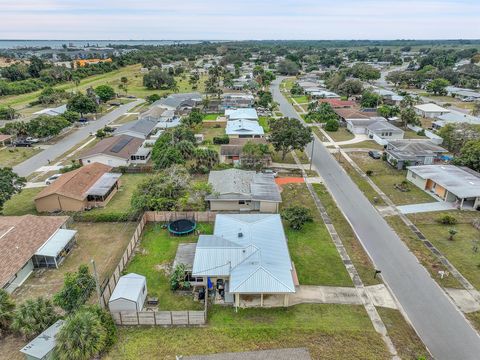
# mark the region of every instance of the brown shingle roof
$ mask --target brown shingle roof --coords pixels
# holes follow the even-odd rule
[[[41,246],[68,220],[68,216],[45,216],[25,215],[23,216],[0,216],[0,288],[4,286],[28,261]]]
[[[36,200],[53,194],[57,194],[80,200],[84,200],[86,196],[86,193],[101,176],[110,171],[113,167],[95,162],[84,166],[80,168],[64,174],[60,176],[57,180],[47,187],[42,190],[34,199]]]
[[[351,119],[361,119],[363,118],[368,119],[368,118],[377,116],[379,115],[375,112],[363,112],[357,109],[339,108],[335,108],[334,111],[337,115],[346,120]]]
[[[84,158],[100,154],[102,154],[125,159],[129,159],[131,155],[136,153],[143,143],[143,139],[138,138],[127,135],[120,135],[107,138],[102,140],[96,145],[91,149],[82,154],[80,158]],[[112,151],[117,144],[121,148],[117,151]],[[122,142],[127,143],[122,147],[120,146]]]

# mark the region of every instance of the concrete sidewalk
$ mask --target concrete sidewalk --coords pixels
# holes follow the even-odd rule
[[[397,206],[398,211],[399,211],[403,214],[419,213],[426,212],[443,211],[450,210],[454,210],[455,208],[452,203],[441,201],[436,201],[438,202],[426,203],[414,204],[399,206]]]

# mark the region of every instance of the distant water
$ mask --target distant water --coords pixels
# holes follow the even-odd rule
[[[128,45],[132,46],[137,45],[152,45],[156,46],[178,44],[195,44],[200,43],[203,41],[195,40],[184,40],[180,41],[168,40],[0,40],[0,49],[10,49],[32,47],[36,48],[49,47],[56,49],[61,48],[65,44],[76,47],[82,48],[88,46],[108,47],[109,44],[114,45]]]

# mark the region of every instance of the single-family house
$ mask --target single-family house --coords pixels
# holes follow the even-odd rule
[[[247,120],[244,119],[240,120],[232,120],[228,121],[225,130],[226,135],[232,138],[260,138],[264,137],[264,131],[263,127],[259,125],[258,121],[252,120]]]
[[[41,110],[34,113],[32,114],[37,115],[43,115],[56,116],[64,114],[67,110],[67,105],[66,104],[53,108],[46,108]]]
[[[378,115],[377,113],[373,112],[359,110],[358,108],[333,108],[334,112],[338,115],[343,122],[347,122],[347,120],[364,120],[369,119],[373,117],[377,117]]]
[[[453,165],[423,165],[419,166],[408,166],[407,179],[421,189],[442,200],[450,203],[459,209],[480,210],[480,173],[465,167],[461,167]]]
[[[24,354],[26,360],[50,360],[54,359],[54,351],[56,347],[56,337],[59,332],[64,324],[64,320],[59,320],[45,330],[20,350],[21,353]]]
[[[252,142],[258,144],[267,144],[266,139],[262,138],[256,138],[252,139],[244,138],[231,138],[228,144],[224,144],[220,146],[220,162],[230,164],[241,164],[243,148],[247,142]],[[264,166],[268,166],[271,161],[271,155],[266,155],[263,162]]]
[[[172,121],[175,117],[175,112],[174,110],[170,110],[159,106],[152,106],[152,107],[139,115],[139,119],[143,119],[148,120],[155,121],[156,123],[161,122],[167,122]]]
[[[387,162],[397,169],[403,169],[407,166],[426,165],[430,165],[440,161],[441,155],[449,151],[435,144],[429,140],[419,139],[403,139],[401,140],[390,140],[387,145],[385,153]]]
[[[454,96],[461,99],[467,99],[465,98],[471,99],[480,100],[480,92],[471,89],[461,88],[453,86],[447,86],[446,89],[449,95]]]
[[[254,104],[254,96],[250,94],[244,93],[227,93],[222,95],[221,107],[222,109],[239,108],[251,108]]]
[[[384,119],[380,118],[384,120],[378,120],[366,126],[366,133],[369,138],[374,139],[380,138],[384,140],[395,139],[403,139],[404,135],[404,131],[401,129],[393,125]]]
[[[133,273],[129,273],[120,277],[110,298],[108,305],[110,312],[132,312],[141,311],[143,308],[147,294],[146,276]]]
[[[282,201],[279,189],[272,174],[236,169],[226,169],[228,170],[210,171],[208,182],[212,187],[213,192],[204,199],[209,202],[211,211],[257,211],[271,213],[278,212],[280,203]]]
[[[480,125],[480,118],[478,117],[467,114],[457,111],[451,110],[450,112],[439,116],[435,117],[435,119],[432,123],[432,128],[437,130],[450,123],[455,124],[464,123],[476,125]]]
[[[197,92],[193,92],[191,93],[182,93],[172,94],[153,103],[152,106],[153,107],[157,106],[169,110],[173,110],[176,114],[181,115],[188,113],[191,109],[201,104],[203,98],[201,94]]]
[[[318,103],[328,103],[331,107],[335,109],[344,108],[348,108],[348,109],[353,107],[357,104],[353,101],[346,100],[342,100],[335,98],[321,98],[323,99],[318,99]]]
[[[433,103],[430,103],[426,104],[414,105],[414,110],[416,114],[421,116],[425,118],[430,118],[432,119],[450,112],[451,111],[447,109],[437,105]]]
[[[400,105],[401,101],[403,100],[403,96],[399,95],[391,90],[377,88],[372,90],[372,91],[380,96],[385,104],[392,105]]]
[[[158,122],[152,119],[142,118],[141,119],[131,122],[124,124],[115,130],[113,135],[116,136],[123,135],[127,135],[135,137],[146,140],[155,128]]]
[[[258,121],[258,115],[256,109],[252,108],[241,108],[239,109],[225,109],[225,115],[226,119],[231,121],[236,120],[251,120]]]
[[[58,268],[74,244],[77,231],[67,229],[68,216],[46,216],[24,215],[22,216],[0,216],[0,287],[10,293],[20,286],[28,278],[35,268]]]
[[[145,163],[148,161],[151,152],[150,148],[143,147],[144,140],[139,138],[128,135],[120,135],[103,139],[92,148],[81,154],[80,159],[81,163],[85,165],[96,162],[104,164],[112,167],[129,166],[130,164]]]
[[[296,292],[295,287],[298,283],[287,245],[287,241],[279,214],[218,214],[216,217],[213,235],[200,235],[195,250],[195,254],[192,269],[192,277],[208,279],[207,286],[211,284],[214,291],[220,293],[226,303],[230,303],[238,307],[243,305],[241,296],[255,297],[260,299],[259,305],[264,306],[264,295],[283,297],[283,306],[288,306],[289,295]]]
[[[105,206],[111,199],[117,191],[119,187],[119,179],[122,174],[116,173],[111,173],[112,167],[101,163],[94,162],[83,166],[75,170],[62,174],[59,178],[36,195],[34,199],[35,205],[38,212],[75,211],[81,211],[92,208]]]

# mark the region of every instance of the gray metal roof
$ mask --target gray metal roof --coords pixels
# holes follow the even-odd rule
[[[258,116],[257,111],[253,108],[243,108],[239,109],[226,109],[225,112],[225,116],[230,120],[238,120],[242,119],[251,120],[258,120]]]
[[[149,118],[144,118],[125,124],[116,129],[114,133],[116,135],[127,133],[137,133],[143,137],[147,137],[152,131],[155,127],[158,122],[154,120]]]
[[[56,336],[60,330],[64,323],[64,320],[59,320],[53,324],[20,350],[24,354],[38,359],[42,359],[50,352],[55,348],[56,344]]]
[[[404,131],[397,127],[391,124],[386,121],[377,121],[365,127],[369,130],[374,132],[385,131],[389,131],[399,133],[403,133]]]
[[[121,176],[121,174],[119,173],[104,173],[91,187],[91,188],[87,190],[87,195],[98,196],[102,196],[106,194],[118,180]]]
[[[191,93],[186,93],[172,94],[165,98],[163,98],[155,102],[153,105],[163,107],[169,109],[177,109],[184,104],[193,105],[202,101],[202,95],[196,91]]]
[[[398,159],[413,159],[420,156],[433,156],[440,153],[445,153],[449,151],[439,146],[428,140],[420,139],[403,139],[401,140],[392,140],[388,142],[387,147],[387,152],[391,153],[395,157]]]
[[[281,219],[279,214],[220,214],[216,216],[214,235],[201,235],[197,244],[192,272],[193,276],[229,276],[230,286],[230,293],[289,293],[296,292],[292,274],[292,265]]]
[[[430,179],[458,197],[461,198],[476,197],[480,197],[480,173],[479,173],[467,168],[450,165],[423,165],[419,166],[415,166],[407,167],[407,169],[424,179]]]
[[[74,238],[77,233],[77,230],[63,229],[58,229],[35,253],[35,255],[42,256],[56,257],[62,252],[67,244]]]
[[[209,182],[212,186],[213,190],[213,194],[206,197],[207,200],[252,200],[278,202],[282,201],[278,187],[272,174],[258,173],[254,171],[249,171],[237,169],[226,169],[228,170],[211,171],[209,175]]]
[[[263,127],[259,125],[257,121],[253,120],[247,120],[244,119],[240,120],[232,120],[228,121],[225,131],[226,135],[264,135],[264,131]]]
[[[437,119],[444,122],[445,123],[460,123],[479,124],[480,126],[480,118],[467,114],[452,110],[450,113],[447,113],[437,117],[435,118]]]

